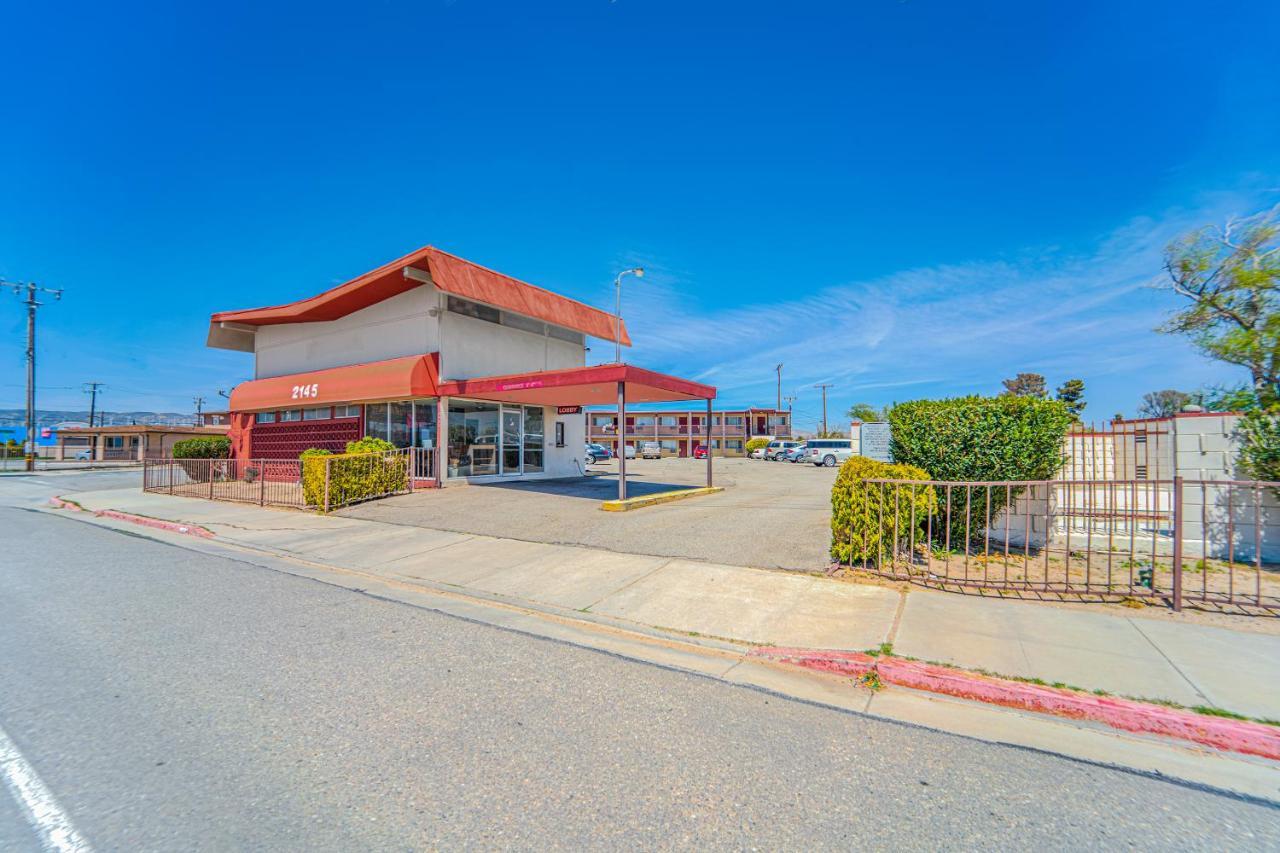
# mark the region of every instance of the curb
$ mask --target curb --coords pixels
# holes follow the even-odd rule
[[[747,655],[829,673],[859,677],[874,672],[882,683],[1074,719],[1092,720],[1126,731],[1159,735],[1190,741],[1228,751],[1280,761],[1280,727],[1201,714],[1133,700],[1096,695],[980,675],[963,670],[892,657],[876,657],[863,653],[759,646]]]
[[[723,487],[712,486],[710,487],[696,487],[657,493],[620,500],[606,500],[600,505],[603,510],[613,512],[623,512],[648,506],[661,504],[683,499],[716,493],[724,491]]]
[[[203,538],[215,538],[215,534],[206,528],[193,524],[185,524],[107,509],[103,510],[91,511],[94,516],[122,521],[138,525],[180,534],[197,536]],[[88,511],[78,504],[59,497],[52,497],[48,503],[55,508],[76,511]]]

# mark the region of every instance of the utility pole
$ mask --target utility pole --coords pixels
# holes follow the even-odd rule
[[[102,387],[103,383],[95,381],[84,383],[83,388],[83,392],[91,395],[91,406],[89,416],[89,428],[95,427],[96,397]]]
[[[795,432],[795,426],[792,411],[794,402],[798,397],[794,395],[790,395],[783,398],[788,404],[788,428],[790,433],[794,438]]]
[[[192,399],[196,409],[196,426],[201,426],[202,407],[205,402],[205,398],[197,396]]]
[[[776,406],[777,410],[781,410],[782,395],[781,394],[781,371],[784,364],[778,363],[775,368],[777,375],[777,402]]]
[[[24,302],[27,307],[28,320],[27,325],[27,347],[26,351],[27,369],[26,419],[27,445],[25,470],[34,472],[35,466],[36,436],[35,402],[36,376],[36,309],[42,305],[36,298],[37,293],[49,293],[54,295],[55,300],[60,300],[63,290],[42,287],[30,282],[23,284],[0,282],[4,286],[11,288],[15,294],[21,296],[25,290],[26,296]]]
[[[813,386],[822,390],[822,430],[824,435],[828,432],[827,413],[827,408],[826,393],[828,388],[835,387],[830,383],[823,383]]]

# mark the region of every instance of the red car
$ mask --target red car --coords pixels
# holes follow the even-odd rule
[[[706,446],[698,445],[693,449],[693,458],[698,459],[706,459],[708,451]]]

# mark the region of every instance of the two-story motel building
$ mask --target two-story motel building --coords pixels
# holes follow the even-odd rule
[[[631,345],[624,322],[615,316],[428,246],[317,295],[280,306],[215,313],[210,320],[208,345],[254,353],[254,379],[236,386],[230,397],[230,438],[236,459],[292,459],[311,446],[340,452],[347,441],[366,435],[381,437],[402,448],[415,448],[415,477],[437,482],[561,477],[583,475],[584,406],[651,402],[705,403],[708,413],[716,391],[713,387],[625,364],[585,365],[588,337]]]
[[[687,457],[707,442],[707,414],[690,408],[637,411],[626,414],[625,434],[620,434],[616,407],[611,411],[591,411],[585,414],[588,441],[601,445],[616,454],[619,440],[635,448],[646,442],[657,442],[664,455]],[[713,410],[710,414],[710,447],[713,454],[721,456],[744,456],[746,443],[750,438],[765,437],[772,439],[792,437],[790,411],[771,408],[750,408],[734,410]]]

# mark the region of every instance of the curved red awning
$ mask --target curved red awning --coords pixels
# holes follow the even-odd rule
[[[606,364],[593,366],[452,381],[440,384],[441,395],[540,405],[608,405],[617,403],[617,383],[625,382],[627,404],[638,403],[715,399],[717,391],[715,387],[625,364]]]
[[[433,353],[255,380],[239,384],[231,393],[230,407],[233,412],[262,411],[309,407],[319,405],[437,396],[438,390],[438,354]]]

